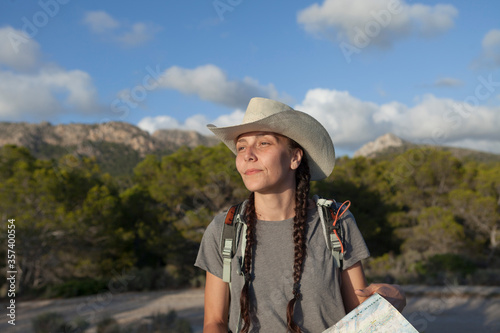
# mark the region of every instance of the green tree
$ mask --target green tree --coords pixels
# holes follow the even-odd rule
[[[0,166],[4,179],[0,184],[0,209],[4,218],[16,218],[16,253],[19,287],[19,291],[42,287],[46,285],[58,283],[66,279],[83,274],[95,275],[96,271],[88,270],[97,260],[91,255],[99,252],[99,238],[110,231],[100,232],[106,225],[104,218],[117,216],[111,206],[116,206],[116,201],[112,197],[118,193],[109,190],[108,186],[112,186],[111,179],[101,176],[94,160],[86,158],[80,159],[70,155],[65,156],[58,161],[37,160],[31,157],[24,149],[7,146],[0,150],[1,161]]]
[[[388,189],[388,185],[381,176],[384,171],[384,164],[362,157],[351,159],[347,157],[342,157],[337,161],[333,174],[325,180],[313,182],[311,188],[311,193],[321,195],[322,197],[334,199],[341,203],[347,200],[351,202],[350,210],[354,215],[358,225],[373,255],[380,255],[389,251],[399,252],[400,240],[393,236],[393,228],[389,222],[388,217],[397,207],[391,203],[384,200]]]
[[[160,161],[150,156],[137,166],[134,171],[137,182],[147,188],[152,198],[162,204],[163,212],[161,219],[179,221],[179,226],[185,230],[189,229],[189,223],[186,224],[186,216],[189,211],[197,213],[199,211],[207,215],[212,215],[245,198],[247,193],[235,168],[234,155],[223,144],[209,148],[201,146],[194,149],[182,148],[175,153],[165,157]],[[193,220],[193,227],[197,230],[200,226]],[[210,220],[204,222],[205,227]]]
[[[500,226],[500,215],[498,211],[498,203],[495,197],[491,196],[484,196],[471,190],[457,189],[450,192],[450,201],[455,210],[463,219],[470,232],[477,240],[485,242],[489,246],[488,261],[490,263],[500,242],[499,232]]]
[[[404,234],[403,237],[405,240],[402,246],[405,251],[412,250],[421,253],[425,258],[435,254],[453,253],[457,254],[462,253],[466,240],[463,226],[456,221],[451,211],[440,207],[429,207],[423,209],[417,218],[418,225],[398,231]]]
[[[130,252],[134,259],[133,265],[139,268],[146,267],[159,267],[164,265],[164,261],[165,253],[173,250],[171,247],[172,243],[170,238],[176,233],[169,221],[159,220],[158,215],[160,214],[161,206],[150,195],[147,189],[137,184],[122,192],[120,195],[122,214],[119,224],[115,226],[115,233],[119,235],[119,239],[122,245],[118,247],[127,252]]]
[[[164,157],[160,160],[153,156],[146,157],[134,170],[134,179],[142,188],[147,189],[150,196],[158,205],[157,223],[161,225],[163,234],[159,247],[164,253],[164,262],[170,267],[175,266],[174,273],[184,279],[188,279],[196,274],[193,264],[203,232],[215,214],[235,203],[242,201],[248,194],[235,167],[235,156],[223,144],[211,148],[200,146],[194,149],[182,148],[170,155]]]
[[[395,189],[397,194],[395,199],[402,202],[410,207],[428,207],[442,204],[444,199],[449,191],[459,184],[463,171],[461,162],[449,153],[430,148],[423,149],[412,149],[399,156],[390,170],[388,177],[394,179]],[[404,170],[403,174],[400,170]]]

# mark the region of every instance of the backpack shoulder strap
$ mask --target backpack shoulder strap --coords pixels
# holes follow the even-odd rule
[[[226,214],[221,236],[221,250],[223,261],[223,281],[230,283],[231,281],[231,263],[237,249],[240,237],[242,226],[245,230],[246,225],[242,216],[246,202],[242,202],[229,208]]]
[[[344,244],[343,230],[339,221],[339,219],[347,210],[350,205],[350,201],[347,201],[340,205],[334,200],[329,200],[321,198],[315,195],[314,197],[318,210],[323,230],[327,248],[330,249],[333,257],[337,266],[342,270],[343,266],[343,260],[345,251]]]

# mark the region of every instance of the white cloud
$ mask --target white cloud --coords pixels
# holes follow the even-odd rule
[[[117,20],[104,11],[92,11],[86,13],[83,20],[83,23],[88,26],[91,31],[108,39],[116,42],[123,46],[132,47],[140,45],[145,43],[153,38],[155,34],[161,30],[161,28],[155,24],[149,23],[137,22],[129,25],[127,22],[121,22]]]
[[[480,106],[476,107],[450,99],[438,98],[432,95],[426,95],[418,98],[412,107],[395,101],[379,105],[375,103],[364,101],[352,96],[349,92],[324,89],[310,89],[301,103],[292,106],[296,109],[308,113],[322,123],[330,134],[337,150],[347,152],[353,152],[366,143],[373,140],[382,135],[390,132],[406,140],[417,143],[466,147],[474,149],[500,153],[500,131],[500,107]],[[180,122],[170,116],[146,117],[138,123],[139,127],[152,133],[157,129],[168,128],[195,130],[205,135],[212,134],[206,127],[209,122],[219,127],[229,126],[241,123],[245,112],[237,108],[233,113],[222,115],[210,122],[204,115],[196,115]]]
[[[482,45],[485,50],[498,48],[500,45],[500,30],[496,29],[492,29],[487,33],[483,39],[482,44]]]
[[[68,71],[58,68],[42,68],[35,74],[22,74],[9,71],[0,71],[0,118],[11,121],[32,119],[45,120],[49,118],[68,111],[73,111],[82,114],[92,114],[99,111],[97,100],[97,94],[90,77],[87,73],[77,70]]]
[[[448,143],[449,146],[464,148],[468,148],[474,150],[478,150],[487,152],[500,153],[499,149],[500,145],[500,140],[481,140],[467,139],[463,139],[465,140],[460,140]]]
[[[117,21],[104,11],[93,11],[91,12],[87,12],[84,17],[83,22],[89,27],[92,32],[97,33],[102,33],[118,28],[120,25],[118,21]]]
[[[482,41],[482,54],[479,61],[481,65],[496,67],[500,67],[500,30],[496,29],[492,29],[485,35]]]
[[[238,109],[227,115],[222,115],[215,119],[212,123],[219,127],[223,127],[232,126],[236,124],[241,124],[243,120],[244,114],[245,112],[239,109]]]
[[[19,54],[12,48],[9,36],[16,35],[25,37],[22,31],[8,27],[0,29],[0,118],[7,121],[46,120],[68,111],[74,112],[85,115],[95,113],[102,109],[97,102],[98,97],[96,90],[88,73],[78,70],[65,70],[53,65],[42,64],[39,60],[40,46],[33,40],[28,38],[19,45]]]
[[[245,108],[251,98],[256,96],[272,98],[286,102],[290,102],[290,97],[279,94],[273,84],[262,85],[256,80],[247,76],[241,80],[229,80],[226,74],[219,67],[209,64],[192,69],[188,69],[175,66],[169,68],[159,77],[160,87],[176,90],[189,95],[195,95],[202,99],[230,107],[235,107]]]
[[[433,7],[421,4],[416,4],[412,5],[406,5],[404,10],[408,10],[408,15],[413,24],[414,31],[418,34],[425,37],[433,37],[449,30],[454,26],[454,20],[458,14],[458,10],[454,6],[450,5],[437,4]]]
[[[465,140],[472,140],[476,145],[476,149],[487,150],[500,153],[500,146],[493,143],[500,141],[500,107],[492,107],[482,106],[474,107],[449,99],[438,98],[432,95],[423,96],[415,105],[410,107],[398,102],[393,102],[380,105],[360,100],[352,96],[347,92],[323,89],[314,89],[308,91],[304,100],[294,108],[310,114],[321,122],[329,132],[336,146],[340,148],[353,151],[365,143],[374,139],[388,132],[392,132],[404,139],[418,143],[429,143],[443,145],[456,145]]]
[[[163,115],[165,116],[149,117],[145,117],[136,125],[140,128],[152,134],[159,129],[179,129],[183,126],[175,119],[169,116]]]
[[[386,132],[382,128],[375,126],[372,116],[379,109],[376,104],[369,102],[365,102],[355,98],[345,91],[340,91],[324,89],[313,89],[308,91],[303,101],[298,105],[293,106],[295,109],[306,112],[311,115],[323,124],[330,134],[336,145],[340,145],[348,149],[354,149],[361,143],[370,141],[375,131],[377,136]]]
[[[184,123],[184,129],[189,130],[194,130],[198,132],[206,135],[210,135],[211,134],[207,129],[206,127],[207,123],[207,118],[203,115],[199,114],[188,118],[186,120]]]
[[[124,45],[131,46],[135,46],[140,45],[152,39],[154,35],[160,29],[155,26],[142,23],[134,23],[130,31],[124,33],[120,36],[117,36],[117,40]]]
[[[210,122],[205,116],[200,114],[187,118],[184,123],[182,123],[171,117],[166,115],[154,117],[145,117],[139,122],[137,126],[144,130],[148,131],[151,134],[160,129],[172,129],[193,130],[205,135],[210,135],[214,134],[207,129],[206,125],[210,123],[214,123],[221,127],[242,123],[244,112],[238,109],[229,114],[221,116]]]
[[[314,4],[300,11],[297,16],[297,21],[309,32],[320,36],[324,36],[337,42],[347,42],[357,48],[363,48],[371,44],[383,48],[389,47],[397,40],[414,35],[425,37],[431,37],[443,33],[453,27],[455,18],[458,14],[458,10],[454,6],[438,4],[434,6],[419,4],[407,4],[405,0],[360,0],[356,1],[346,0],[325,0],[322,4]]]
[[[40,54],[40,49],[39,44],[20,30],[17,30],[9,26],[0,28],[0,65],[4,65],[21,71],[33,69],[37,65]]]
[[[463,81],[460,80],[455,78],[447,77],[442,77],[444,78],[440,78],[435,81],[434,85],[438,87],[456,87],[461,86],[463,85]]]

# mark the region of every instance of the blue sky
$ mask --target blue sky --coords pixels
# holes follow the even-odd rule
[[[129,122],[151,132],[163,128],[191,129],[210,135],[204,126],[208,123],[224,126],[240,123],[249,98],[256,96],[275,98],[312,115],[323,123],[331,135],[339,154],[351,154],[363,144],[389,132],[414,142],[465,147],[500,153],[500,1],[469,1],[337,0],[272,2],[239,0],[179,1],[119,1],[45,0],[36,1],[5,0],[0,5],[0,121],[68,123],[98,123],[112,120]]]

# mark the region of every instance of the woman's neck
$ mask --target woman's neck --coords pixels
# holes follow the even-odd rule
[[[273,221],[280,221],[291,218],[295,216],[295,190],[289,190],[281,193],[265,194],[255,193],[255,207],[258,220]]]

